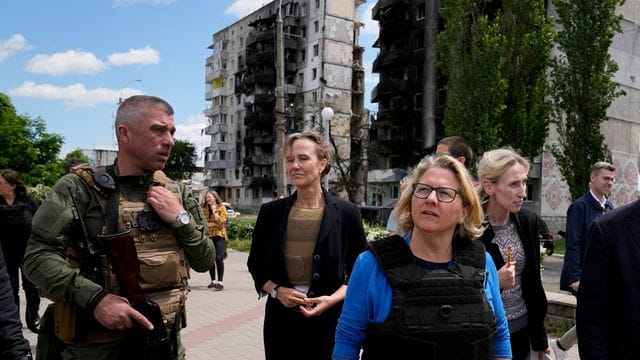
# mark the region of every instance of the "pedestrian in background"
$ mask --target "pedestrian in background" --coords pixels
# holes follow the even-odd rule
[[[217,291],[223,290],[224,264],[224,259],[226,255],[227,242],[226,223],[228,218],[226,209],[220,196],[215,190],[208,190],[205,195],[202,205],[203,210],[208,227],[208,233],[214,244],[216,253],[215,264],[209,271],[211,282],[207,288],[212,288]],[[216,277],[216,269],[217,271],[217,280]]]
[[[638,346],[638,336],[640,332],[640,309],[638,302],[640,295],[640,200],[607,213],[593,221],[587,240],[578,293],[576,320],[579,354],[581,360],[599,360],[603,359],[630,360],[640,359],[640,346]]]
[[[509,325],[511,345],[514,360],[528,360],[532,349],[535,353],[534,358],[541,360],[552,351],[548,346],[547,334],[544,323],[547,310],[547,299],[542,285],[540,271],[540,249],[538,223],[538,215],[531,211],[521,208],[526,197],[527,179],[530,167],[529,162],[513,150],[505,148],[484,152],[478,167],[478,176],[480,184],[478,192],[484,208],[486,228],[481,239],[494,261],[498,269],[502,299]]]
[[[589,190],[570,205],[567,211],[566,226],[566,247],[560,281],[560,289],[570,292],[576,296],[580,286],[581,272],[587,240],[588,232],[594,220],[603,214],[613,209],[613,205],[607,198],[615,181],[615,167],[609,163],[601,161],[593,164],[590,170],[589,185]],[[576,326],[574,326],[560,338],[551,342],[551,346],[556,354],[556,359],[560,360],[565,357],[565,352],[578,342]]]
[[[22,326],[18,308],[15,304],[12,294],[11,286],[1,247],[0,250],[0,359],[13,360],[32,360],[29,341],[23,337]]]
[[[455,158],[468,168],[471,163],[472,165],[473,157],[473,152],[470,146],[466,140],[462,137],[458,136],[451,136],[443,138],[437,143],[436,148],[436,154],[447,154]],[[474,186],[477,185],[474,181]]]
[[[466,359],[511,358],[508,327],[501,299],[497,273],[493,261],[477,238],[482,232],[483,211],[467,170],[459,161],[447,155],[424,158],[416,167],[408,181],[408,190],[404,191],[397,206],[399,223],[403,236],[395,235],[370,244],[369,249],[359,256],[350,280],[344,308],[338,324],[333,360],[351,360],[359,358],[361,346],[363,347],[363,359]]]
[[[31,221],[38,208],[38,204],[27,192],[26,186],[17,172],[11,169],[1,169],[0,174],[0,242],[11,284],[14,301],[19,310],[20,304],[19,296],[20,280],[21,279],[26,298],[26,307],[25,318],[27,326],[32,332],[37,332],[39,325],[39,313],[40,297],[36,286],[26,277],[21,269],[21,265],[26,249],[32,226]]]
[[[260,297],[267,295],[263,334],[266,360],[292,359],[299,357],[307,359],[331,359],[337,321],[341,311],[349,277],[358,254],[366,247],[366,240],[359,207],[330,194],[321,185],[322,177],[329,173],[331,161],[330,146],[318,132],[308,131],[289,135],[284,148],[287,177],[296,190],[291,196],[267,203],[261,206],[253,233],[253,237],[248,260],[248,267]]]

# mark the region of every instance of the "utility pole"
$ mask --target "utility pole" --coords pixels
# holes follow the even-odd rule
[[[283,27],[283,22],[281,12],[281,8],[282,0],[278,0],[278,4],[276,22],[276,35],[275,39],[276,45],[276,57],[275,61],[276,69],[276,88],[275,121],[276,143],[274,154],[276,158],[276,168],[277,196],[287,196],[286,181],[286,175],[284,154],[285,136],[285,110],[284,87],[284,50]]]

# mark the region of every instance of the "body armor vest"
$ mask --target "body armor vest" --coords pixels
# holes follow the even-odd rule
[[[379,241],[370,243],[369,247],[382,269],[392,289],[392,301],[390,313],[382,324],[370,324],[367,330],[363,347],[363,360],[390,359],[493,359],[495,351],[496,320],[484,293],[485,269],[485,251],[482,243],[460,238],[454,239],[455,261],[448,269],[436,270],[426,269],[418,265],[405,240],[399,236],[393,236]]]
[[[129,231],[134,240],[140,268],[138,280],[148,299],[158,304],[162,312],[165,325],[169,326],[174,323],[178,314],[184,319],[183,309],[188,289],[189,270],[184,251],[179,244],[171,226],[160,219],[151,206],[143,201],[128,201],[121,190],[118,200],[118,231]],[[102,285],[111,293],[122,295],[115,273],[106,255],[101,256],[105,284]],[[182,202],[180,191],[175,181],[171,180],[160,170],[153,173],[152,183],[168,188]],[[93,190],[98,187],[95,182],[89,183],[96,177],[89,174],[93,169],[86,167],[74,170]],[[180,321],[183,328],[187,321]]]

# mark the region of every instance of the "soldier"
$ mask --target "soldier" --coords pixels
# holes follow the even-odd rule
[[[55,330],[55,337],[64,343],[61,354],[49,350],[49,358],[76,359],[97,359],[150,358],[166,352],[164,359],[184,359],[184,350],[179,341],[179,331],[184,325],[185,305],[189,267],[199,272],[208,271],[213,264],[215,251],[209,238],[200,206],[183,184],[170,179],[162,172],[174,144],[173,136],[175,129],[172,107],[165,100],[150,96],[134,96],[125,100],[118,108],[115,125],[119,148],[118,158],[113,165],[100,169],[80,164],[59,180],[34,217],[32,234],[23,264],[26,274],[56,304],[48,309],[42,322],[55,322],[43,325]],[[40,344],[53,344],[53,334],[38,341],[40,356]]]

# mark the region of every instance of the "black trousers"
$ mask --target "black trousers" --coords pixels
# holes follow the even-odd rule
[[[216,279],[216,271],[217,269],[218,276],[217,280],[222,282],[224,274],[224,255],[226,248],[226,241],[223,237],[215,236],[212,238],[215,249],[216,254],[215,258],[215,262],[209,271],[210,277],[212,281]]]
[[[515,332],[510,334],[510,339],[512,351],[512,360],[529,360],[530,350],[529,332],[527,327],[524,328]]]

